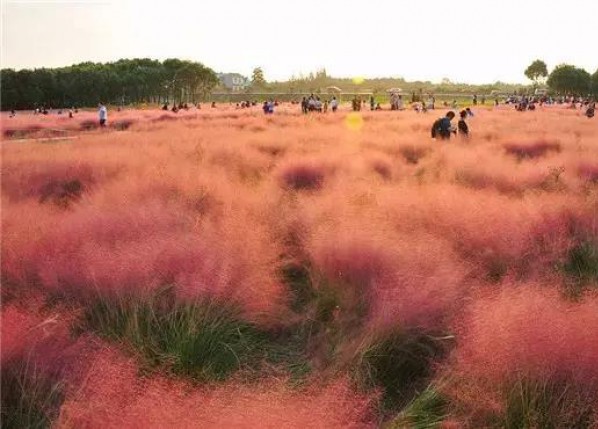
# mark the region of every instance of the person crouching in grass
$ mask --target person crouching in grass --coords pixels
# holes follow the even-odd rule
[[[455,115],[454,111],[449,111],[446,116],[438,119],[434,122],[431,131],[431,135],[433,139],[439,138],[442,140],[450,140],[451,134],[452,133],[456,132],[451,123],[452,119],[454,119]]]

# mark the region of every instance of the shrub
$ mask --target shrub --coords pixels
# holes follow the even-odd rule
[[[529,285],[507,288],[497,296],[477,300],[462,326],[460,338],[449,373],[453,386],[446,390],[456,408],[466,415],[475,427],[508,427],[517,428],[534,427],[563,428],[568,427],[591,428],[598,423],[598,366],[598,332],[595,328],[598,324],[597,300],[589,297],[580,303],[565,303],[555,291],[547,292]]]
[[[264,341],[263,333],[240,318],[238,310],[226,303],[206,302],[176,304],[169,288],[165,291],[145,300],[134,298],[123,298],[117,302],[101,299],[86,308],[82,327],[92,329],[109,338],[121,340],[141,353],[150,365],[162,365],[177,374],[189,376],[201,380],[223,379],[237,370],[255,365],[259,362]]]
[[[88,131],[93,130],[99,128],[99,123],[95,120],[90,119],[86,119],[86,120],[81,121],[79,125],[80,126],[80,130],[84,131]]]
[[[585,181],[592,183],[598,183],[598,164],[593,164],[585,163],[578,166],[578,173],[581,178]]]
[[[586,239],[572,247],[569,251],[565,262],[562,267],[564,273],[572,279],[573,283],[570,287],[569,291],[574,295],[578,295],[583,287],[589,284],[593,284],[598,286],[598,244]]]
[[[439,428],[446,416],[448,405],[448,401],[433,385],[427,387],[402,410],[399,415],[390,422],[385,428],[388,429],[402,429],[406,428],[423,429],[434,429]]]
[[[123,120],[118,120],[112,123],[112,127],[117,130],[119,131],[123,131],[129,129],[136,121],[132,119],[121,119]]]
[[[368,388],[382,388],[384,404],[388,409],[407,404],[415,391],[424,385],[432,373],[432,363],[443,355],[445,345],[442,340],[424,333],[415,331],[395,331],[364,346],[359,352],[353,365],[354,377],[360,386]]]
[[[1,385],[1,417],[2,427],[6,429],[39,428],[49,428],[54,419],[58,416],[59,407],[64,398],[62,383],[54,381],[47,377],[30,361],[26,357],[22,359],[14,359],[8,362],[3,362],[0,373]]]
[[[403,145],[405,146],[400,146],[399,150],[401,154],[404,158],[407,163],[416,165],[424,157],[425,157],[429,150],[428,148],[422,146],[410,145]]]
[[[559,142],[551,141],[539,140],[532,143],[510,143],[503,145],[507,153],[514,156],[520,160],[542,157],[549,151],[560,152],[561,150],[561,146]]]
[[[41,189],[40,202],[43,203],[50,201],[57,206],[65,208],[69,206],[70,204],[79,200],[85,190],[84,186],[80,180],[76,179],[74,180],[59,182],[51,182],[49,183]]]
[[[289,163],[283,167],[279,175],[279,178],[283,187],[295,190],[318,190],[323,186],[326,174],[326,169],[323,165],[310,162],[300,161],[299,162]]]
[[[505,409],[502,415],[497,416],[497,426],[508,429],[531,428],[557,429],[562,428],[591,429],[593,425],[595,411],[591,404],[593,398],[581,397],[574,386],[544,381],[537,381],[526,379],[518,379],[505,393]]]
[[[392,165],[388,160],[380,158],[375,158],[370,161],[371,168],[385,180],[390,180],[392,177]]]

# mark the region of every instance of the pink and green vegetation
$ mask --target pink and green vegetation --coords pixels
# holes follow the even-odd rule
[[[91,112],[68,120],[24,115],[2,119],[2,377],[2,424],[6,428],[31,427],[373,428],[596,428],[598,417],[598,125],[580,113],[555,107],[524,113],[503,108],[482,110],[469,122],[474,134],[467,140],[430,141],[429,127],[441,113],[364,112],[361,127],[347,126],[346,113],[301,116],[295,106],[283,106],[272,116],[227,106],[182,114],[146,111],[110,112],[108,129],[97,130]],[[59,127],[75,139],[19,141],[15,138],[51,138]]]

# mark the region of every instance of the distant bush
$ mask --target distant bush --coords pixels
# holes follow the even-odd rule
[[[579,166],[578,171],[579,177],[588,182],[594,183],[598,183],[598,164],[583,163]]]
[[[372,158],[369,163],[372,169],[381,177],[386,180],[392,179],[392,164],[388,160],[381,158]]]
[[[7,128],[9,127],[3,129],[3,136],[6,138],[25,138],[35,134],[40,131],[44,129],[41,125],[32,124],[22,128]]]
[[[550,141],[540,140],[532,143],[510,143],[503,145],[507,153],[514,156],[520,160],[536,158],[544,156],[548,151],[561,152],[561,143],[554,141]]]
[[[580,292],[583,287],[591,283],[598,288],[598,244],[588,240],[579,243],[572,247],[567,254],[567,258],[562,267],[564,272],[574,281],[569,290],[576,296]]]
[[[403,145],[398,149],[408,164],[414,164],[414,165],[418,164],[421,159],[426,156],[429,150],[428,148],[422,146],[410,145]]]
[[[100,127],[99,123],[95,120],[89,119],[87,119],[80,122],[79,126],[81,131],[88,131],[96,129]]]
[[[318,190],[323,186],[327,171],[327,169],[324,165],[305,161],[297,161],[284,165],[282,168],[279,175],[279,180],[284,187],[296,190]]]
[[[84,186],[80,180],[75,179],[70,181],[62,182],[51,182],[49,183],[41,189],[40,202],[43,203],[50,201],[56,205],[64,208],[68,207],[71,203],[79,200],[85,190]]]
[[[118,120],[112,123],[112,127],[117,130],[122,131],[129,129],[136,121],[132,119],[121,119],[123,120]]]

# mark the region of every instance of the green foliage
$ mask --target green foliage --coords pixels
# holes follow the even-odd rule
[[[253,70],[252,75],[251,82],[252,80],[252,87],[256,89],[262,89],[266,86],[266,82],[262,68],[258,67]]]
[[[536,84],[537,84],[540,78],[544,78],[548,76],[548,73],[546,63],[541,60],[535,60],[524,72],[526,77],[531,80]]]
[[[409,400],[411,396],[431,374],[432,370],[431,365],[433,360],[443,355],[444,351],[444,345],[442,340],[419,332],[405,332],[397,331],[380,340],[375,341],[363,348],[357,357],[353,366],[354,377],[358,384],[366,388],[381,388],[383,392],[383,398],[384,406],[391,409],[404,404]]]
[[[53,420],[57,417],[60,405],[63,400],[62,384],[53,381],[46,377],[28,360],[17,360],[3,363],[0,375],[1,379],[1,419],[2,427],[6,429],[39,428],[49,428]]]
[[[594,96],[598,97],[598,68],[593,75],[591,79],[592,89]]]
[[[429,386],[415,398],[402,410],[400,414],[387,425],[385,429],[432,429],[439,428],[446,415],[446,409],[448,404],[447,399],[440,394],[433,386]]]
[[[571,65],[563,64],[556,67],[550,74],[547,81],[548,84],[551,89],[557,92],[565,94],[570,93],[572,94],[585,95],[590,91],[591,81],[591,77],[588,72],[584,70]]]
[[[416,81],[407,81],[402,78],[396,78],[386,77],[365,79],[362,83],[357,83],[351,78],[333,77],[327,74],[325,69],[305,76],[293,77],[287,81],[269,82],[268,89],[273,92],[282,94],[289,93],[315,93],[328,87],[333,86],[341,88],[344,93],[351,94],[366,91],[371,91],[376,95],[387,96],[386,91],[391,88],[402,88],[404,95],[404,102],[411,101],[411,95],[414,91],[417,99],[420,92],[425,95],[429,93],[435,94],[440,101],[440,94],[460,94],[470,102],[472,94],[489,94],[493,91],[497,91],[502,94],[511,94],[517,92],[527,92],[527,87],[519,84],[510,84],[502,82],[497,82],[481,85],[476,85],[446,81],[439,83]],[[452,101],[453,97],[447,101]]]
[[[116,104],[126,103],[157,102],[163,100],[180,101],[184,100],[194,101],[199,96],[204,96],[217,85],[218,79],[214,71],[199,63],[174,59],[168,59],[162,62],[145,58],[141,59],[123,59],[110,63],[98,63],[86,62],[67,67],[51,69],[19,70],[5,69],[1,70],[2,84],[1,109],[30,109],[41,105],[57,107],[84,106],[95,106],[100,101]]]
[[[292,299],[290,305],[292,310],[299,313],[305,310],[308,305],[316,296],[316,294],[312,287],[309,270],[306,266],[297,264],[287,264],[281,268],[281,276],[290,289],[292,294]]]
[[[164,367],[178,375],[187,376],[197,380],[223,380],[238,370],[255,370],[264,362],[284,366],[295,375],[306,373],[309,369],[294,338],[279,334],[278,338],[244,320],[236,307],[230,303],[214,301],[205,301],[193,303],[176,303],[168,288],[161,292],[146,299],[132,298],[116,300],[100,299],[86,308],[82,328],[95,330],[105,337],[122,341],[140,354],[149,365]]]
[[[534,428],[551,429],[567,428],[572,429],[590,429],[595,421],[592,410],[592,398],[585,398],[569,386],[556,383],[532,381],[520,378],[506,393],[504,414],[496,422],[494,426],[506,429],[530,429]]]
[[[569,287],[568,292],[574,297],[580,294],[585,287],[592,284],[598,285],[598,245],[591,241],[587,240],[581,242],[570,249],[566,261],[561,267],[565,274],[574,281]]]

